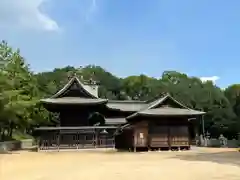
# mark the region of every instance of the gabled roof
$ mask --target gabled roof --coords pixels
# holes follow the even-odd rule
[[[205,114],[205,112],[197,111],[194,110],[189,108],[170,96],[170,94],[166,94],[166,95],[148,104],[148,105],[137,112],[127,117],[126,119],[130,119],[139,115],[198,115]],[[168,99],[175,103],[175,104],[179,106],[179,108],[171,107],[157,107],[163,104]]]
[[[97,89],[94,90],[91,86],[83,84],[75,75],[74,77],[70,79],[68,83],[60,90],[52,96],[49,98],[45,99],[41,99],[40,102],[48,104],[75,104],[82,105],[86,104],[90,105],[106,103],[109,100],[105,99],[98,98]],[[69,91],[71,92],[75,91],[76,89],[76,91],[78,95],[71,96],[69,95],[66,96],[66,95]],[[76,87],[77,88],[74,90],[70,89],[74,87],[75,85]]]
[[[157,99],[151,103],[150,102],[150,106],[146,109],[151,109],[156,108],[156,107],[161,105],[162,104],[168,99],[169,99],[181,108],[189,109],[191,108],[189,108],[180,102],[178,101],[169,94],[167,92],[167,94],[162,97],[161,97],[158,99]]]
[[[87,86],[82,83],[75,75],[74,77],[70,79],[68,83],[60,90],[51,97],[52,98],[58,98],[62,96],[70,87],[74,85],[75,82],[79,87],[80,87],[83,92],[84,93],[89,96],[89,98],[97,99],[98,97],[98,95],[96,94],[88,88],[87,87]]]

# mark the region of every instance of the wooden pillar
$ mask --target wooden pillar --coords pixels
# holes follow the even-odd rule
[[[205,139],[205,128],[204,115],[201,116],[202,122],[202,130],[203,136]]]
[[[98,142],[98,131],[99,130],[95,129],[95,148],[97,148]]]
[[[194,138],[196,147],[197,145],[198,147],[199,141],[199,135],[200,137],[199,128],[199,119],[195,120],[196,121],[192,124],[194,124],[194,131],[195,137]]]
[[[79,140],[80,136],[79,138],[79,134],[80,133],[76,132],[76,146],[78,150],[79,148]]]
[[[134,129],[134,133],[133,131],[134,139],[134,152],[136,152],[136,148],[137,140],[137,135],[135,127]]]
[[[135,130],[134,131],[134,152],[136,152],[136,148],[137,138]]]
[[[240,131],[238,134],[238,144],[240,147]],[[239,150],[240,152],[240,149]]]
[[[137,138],[135,130],[134,131],[134,152],[136,152],[136,148]]]
[[[40,150],[40,149],[41,143],[40,145],[41,142],[39,136],[37,139],[37,152],[41,151]]]
[[[148,132],[147,143],[148,151],[151,151],[150,144],[150,137]]]
[[[60,143],[61,130],[59,130],[57,134],[57,147],[59,152],[60,146],[61,141]]]
[[[170,130],[171,126],[169,123],[167,129],[168,127],[168,132],[167,130],[168,134],[168,144],[169,152],[171,149],[171,144],[172,146],[171,142],[172,144],[171,140],[172,142],[171,134],[171,128]]]

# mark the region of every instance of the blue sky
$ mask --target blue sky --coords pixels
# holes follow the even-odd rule
[[[0,39],[6,39],[13,47],[19,47],[23,55],[34,71],[42,71],[51,70],[55,67],[62,67],[68,65],[78,66],[90,64],[99,65],[118,76],[125,76],[143,73],[155,77],[160,77],[164,70],[174,70],[186,73],[191,76],[203,77],[217,79],[216,84],[224,88],[230,84],[239,82],[240,58],[240,19],[240,0],[222,0],[174,0],[67,0],[0,0]]]

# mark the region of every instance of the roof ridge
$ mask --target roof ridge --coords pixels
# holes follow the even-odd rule
[[[144,108],[131,115],[125,118],[127,119],[131,118],[137,115],[138,115],[138,113],[143,111],[146,110],[150,109],[156,105],[157,104],[161,103],[161,101],[165,100],[168,96],[169,95],[165,95],[165,96],[156,100],[151,103],[147,104],[149,105]]]
[[[91,97],[95,99],[98,99],[98,97],[93,94],[86,89],[85,86],[87,86],[83,84],[75,74],[65,85],[65,86],[56,93],[49,98],[57,98],[65,92],[74,82],[75,81],[79,84],[82,89]]]
[[[197,111],[186,106],[180,102],[178,101],[169,94],[171,93],[166,93],[165,96],[162,97],[150,103],[148,107],[147,105],[147,107],[142,109],[131,115],[125,118],[127,119],[131,118],[137,115],[143,111],[151,109],[162,103],[162,102],[168,98],[169,98],[176,103],[182,107],[188,110]]]
[[[145,102],[150,103],[156,101],[156,100],[165,96],[170,93],[166,92],[162,92],[164,93],[161,93],[155,96],[155,97],[148,100]]]
[[[176,103],[185,108],[191,110],[195,110],[188,107],[174,98],[170,95],[169,94],[169,98],[171,98],[171,100],[172,100]]]

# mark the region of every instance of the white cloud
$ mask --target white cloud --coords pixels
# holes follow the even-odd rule
[[[19,28],[26,28],[42,30],[49,31],[58,31],[59,29],[57,22],[52,19],[45,13],[40,10],[40,6],[48,0],[0,0],[0,26],[10,28],[8,27]]]
[[[212,76],[210,77],[200,77],[200,78],[202,82],[211,81],[214,83],[217,83],[215,82],[221,78],[217,76]]]

